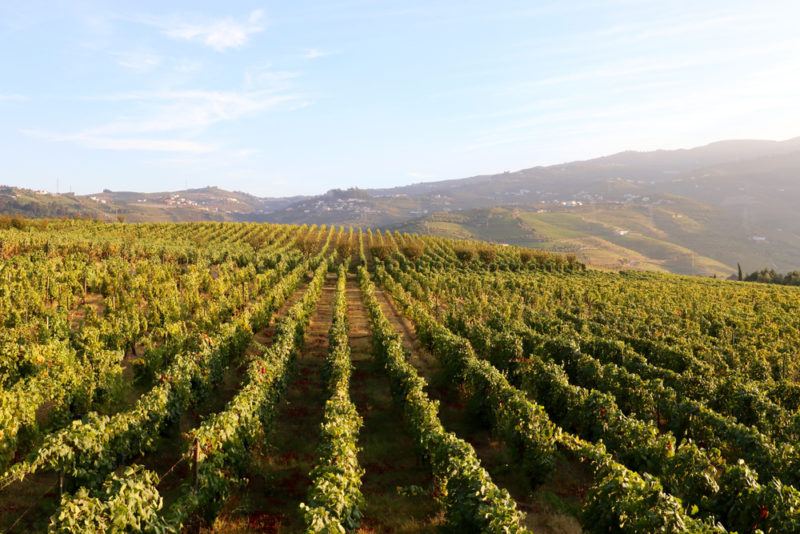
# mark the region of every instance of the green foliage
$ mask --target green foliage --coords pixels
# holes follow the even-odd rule
[[[195,487],[185,487],[182,495],[167,512],[166,517],[172,527],[179,528],[193,521],[196,513],[201,512],[204,520],[210,522],[217,514],[233,487],[241,482],[246,468],[249,448],[271,423],[289,377],[289,371],[296,352],[302,343],[304,329],[318,300],[328,268],[327,261],[321,260],[302,299],[292,306],[285,317],[277,325],[273,343],[260,357],[254,359],[248,366],[246,383],[222,411],[213,415],[192,432],[192,445],[185,453],[186,459],[197,464],[197,479]]]
[[[794,286],[800,286],[800,271],[793,271],[785,274],[779,273],[772,269],[765,269],[748,274],[742,279],[745,281]],[[739,280],[742,280],[741,275]]]
[[[156,474],[137,465],[126,468],[121,475],[114,473],[106,480],[98,491],[92,492],[85,487],[81,488],[73,495],[66,494],[62,497],[59,512],[51,518],[49,531],[55,533],[114,533],[135,532],[160,533],[165,531],[166,525],[158,516],[163,504],[161,496],[156,487],[159,481]]]
[[[489,363],[478,358],[468,341],[455,335],[435,320],[420,303],[412,302],[404,290],[379,268],[378,276],[397,301],[404,305],[406,311],[414,322],[421,340],[443,364],[454,381],[463,384],[468,395],[475,400],[489,413],[497,433],[501,435],[531,481],[537,483],[547,478],[553,467],[556,439],[556,431],[542,407],[530,401],[508,382],[507,378]]]
[[[737,458],[732,454],[744,454],[767,472],[793,480],[795,460],[788,445],[777,449],[754,431],[730,418],[721,416],[701,403],[681,397],[661,382],[650,378],[662,371],[637,355],[626,352],[624,344],[615,344],[597,337],[584,343],[583,333],[572,334],[580,341],[534,330],[518,320],[511,320],[499,305],[486,303],[486,297],[509,290],[508,286],[476,287],[451,279],[446,283],[459,291],[443,302],[458,304],[446,314],[446,323],[453,331],[466,336],[491,363],[510,372],[516,385],[538,400],[561,428],[591,441],[602,442],[611,454],[604,452],[595,459],[596,475],[607,477],[609,470],[601,472],[599,467],[613,465],[614,482],[630,489],[632,502],[644,497],[635,492],[651,486],[645,493],[654,497],[656,490],[663,494],[654,501],[678,511],[679,524],[692,524],[693,518],[683,516],[683,507],[670,493],[694,504],[690,511],[711,522],[722,520],[727,526],[734,523],[723,503],[725,495],[750,491],[760,503],[770,502],[775,532],[794,528],[800,509],[794,504],[799,492],[781,484],[783,499],[773,499],[769,485],[749,484],[728,474],[734,467],[726,463],[718,450],[702,448],[688,436],[707,443],[712,439],[724,446],[723,456]],[[792,431],[784,412],[751,382],[735,377],[715,382],[717,396],[708,404],[781,436]],[[412,318],[423,342],[435,321],[422,303],[432,301],[430,274],[419,274],[407,263],[404,271],[392,267],[391,276],[401,281],[414,298],[389,277],[383,276],[384,284]],[[692,356],[673,350],[666,351],[650,343],[646,347],[655,360],[674,367],[679,360],[682,369],[706,369]],[[606,525],[639,524],[656,531],[660,526],[641,509],[634,507],[606,520]],[[444,355],[468,352],[452,343],[449,352],[430,338],[426,344],[450,366]],[[580,351],[584,348],[646,373],[644,378],[615,363],[602,363]],[[645,477],[646,484],[631,485],[635,472],[658,474],[660,482],[657,488]],[[665,375],[684,392],[695,388],[690,376]],[[596,511],[609,508],[603,499],[616,499],[620,496],[596,492]],[[744,514],[752,523],[763,522],[761,509],[751,507]],[[474,307],[464,302],[464,295],[474,294],[482,302]],[[657,424],[681,429],[677,439],[670,432],[662,433]],[[470,383],[454,367],[455,382]],[[559,444],[570,443],[570,434],[560,434]],[[587,448],[571,448],[586,460]],[[784,386],[776,395],[789,398],[788,389]],[[595,523],[599,518],[587,515],[587,522]],[[447,338],[449,332],[442,330],[440,337]],[[570,383],[574,379],[584,388]],[[641,419],[625,415],[632,412]]]
[[[361,267],[359,274],[364,301],[371,318],[375,354],[382,363],[389,377],[393,395],[403,410],[407,424],[421,452],[430,463],[437,486],[437,495],[444,505],[448,524],[455,529],[486,532],[524,532],[520,524],[520,515],[508,492],[497,487],[482,467],[472,447],[452,434],[446,432],[439,420],[437,404],[429,399],[424,391],[425,382],[406,360],[405,353],[398,335],[387,321],[375,296],[375,289],[366,270]]]
[[[307,533],[353,532],[359,528],[365,499],[360,491],[361,481],[364,471],[358,464],[358,434],[363,422],[349,396],[351,365],[348,341],[347,306],[345,291],[347,267],[344,262],[339,268],[332,326],[329,333],[329,353],[326,362],[327,385],[329,397],[325,405],[319,444],[317,448],[318,459],[310,475],[312,483],[308,493],[308,502],[300,504],[305,516]]]
[[[366,503],[358,457],[362,420],[349,396],[351,367],[345,291],[348,267],[356,269],[373,333],[373,349],[419,455],[433,474],[433,487],[409,486],[404,495],[430,494],[441,507],[448,528],[476,532],[524,532],[516,502],[491,480],[472,446],[442,426],[437,407],[383,310],[371,276],[412,325],[418,341],[438,360],[446,386],[463,396],[531,483],[558,482],[555,462],[585,463],[588,478],[580,518],[588,532],[722,532],[800,532],[800,395],[797,347],[800,342],[800,306],[795,288],[647,274],[590,272],[572,258],[512,247],[411,235],[393,231],[368,231],[320,226],[289,227],[250,224],[132,225],[63,221],[27,222],[0,228],[0,463],[3,487],[42,470],[62,476],[66,493],[50,523],[52,531],[175,531],[211,523],[233,490],[251,475],[250,450],[269,435],[309,319],[317,304],[327,272],[339,271],[324,376],[327,396],[310,486],[302,510],[308,532],[353,532],[359,530]],[[183,455],[192,473],[175,501],[163,511],[156,475],[128,463],[153,451],[187,411],[211,394],[231,364],[246,367],[241,386],[226,406],[183,435]],[[283,304],[307,281],[307,291],[281,314],[268,348],[252,341]]]

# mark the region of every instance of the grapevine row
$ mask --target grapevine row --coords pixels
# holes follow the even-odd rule
[[[354,532],[359,527],[364,506],[364,498],[360,490],[361,481],[364,471],[358,464],[358,435],[363,422],[349,396],[351,368],[345,289],[347,278],[347,265],[344,261],[339,268],[332,324],[329,335],[329,351],[326,363],[327,388],[329,397],[325,405],[320,440],[317,450],[318,458],[310,476],[312,482],[309,490],[307,503],[302,504],[308,533]]]
[[[478,358],[468,341],[454,334],[435,320],[421,305],[410,298],[402,287],[386,274],[382,266],[378,266],[379,277],[394,299],[400,304],[414,324],[420,339],[442,363],[444,367],[455,380],[465,380],[470,396],[477,399],[487,399],[487,408],[502,412],[506,409],[503,398],[496,395],[492,398],[490,388],[494,387],[536,409],[538,428],[549,427],[554,428],[552,441],[594,464],[595,481],[584,511],[584,526],[598,532],[639,525],[631,532],[665,529],[688,530],[697,532],[718,531],[721,527],[694,519],[684,512],[680,501],[663,491],[661,484],[655,479],[642,477],[618,463],[600,446],[581,441],[555,427],[542,407],[529,400],[525,394],[509,384],[506,378],[488,362]],[[493,416],[492,422],[496,432],[502,437],[512,452],[518,451],[519,444],[536,444],[543,438],[539,435],[529,432],[529,423],[510,428],[503,425],[503,420]],[[642,501],[651,503],[655,509],[642,505]],[[615,492],[608,492],[611,487],[615,488]]]
[[[449,526],[454,528],[485,532],[523,532],[520,522],[520,514],[508,492],[497,487],[480,463],[473,448],[467,443],[445,430],[437,415],[438,408],[436,403],[432,402],[424,391],[425,381],[406,360],[406,355],[398,334],[394,330],[384,315],[375,294],[375,288],[366,269],[362,266],[358,269],[363,299],[371,321],[376,357],[384,368],[390,380],[393,395],[402,408],[407,424],[419,448],[430,463]]]

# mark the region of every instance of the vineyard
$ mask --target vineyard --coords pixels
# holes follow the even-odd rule
[[[800,533],[800,288],[638,272],[605,272],[588,269],[571,257],[516,247],[360,228],[239,223],[113,224],[83,221],[26,221],[0,229],[0,532],[535,532],[544,533],[611,532]]]

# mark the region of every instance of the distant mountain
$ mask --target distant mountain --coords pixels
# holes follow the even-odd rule
[[[130,222],[189,221],[215,220],[220,221],[256,221],[265,220],[267,214],[301,201],[305,197],[267,198],[258,197],[242,192],[233,192],[214,187],[157,193],[117,192],[107,190],[90,195],[58,194],[0,185],[0,213],[33,217],[80,217],[104,220],[122,220]]]
[[[692,149],[645,152],[624,152],[601,158],[497,174],[359,192],[359,200],[349,201],[322,195],[271,213],[268,219],[286,222],[307,222],[387,226],[452,236],[470,237],[573,252],[586,262],[600,267],[663,269],[679,273],[729,275],[740,261],[748,270],[768,266],[781,270],[798,269],[800,263],[800,138],[783,141],[724,141]]]
[[[132,221],[173,220],[245,220],[385,227],[483,239],[572,252],[588,263],[605,268],[646,268],[684,273],[729,275],[740,261],[747,271],[767,267],[785,271],[800,268],[800,138],[783,141],[734,140],[689,149],[636,152],[629,151],[595,159],[466,178],[367,190],[334,190],[312,197],[264,198],[212,187],[167,193],[140,194],[107,191],[89,196],[46,195],[16,188],[0,188],[0,212],[39,216],[81,216]]]

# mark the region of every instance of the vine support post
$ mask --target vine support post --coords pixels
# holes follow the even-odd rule
[[[193,492],[197,493],[199,481],[198,473],[199,455],[199,440],[195,437],[193,444],[193,465],[192,469],[193,485]]]

